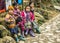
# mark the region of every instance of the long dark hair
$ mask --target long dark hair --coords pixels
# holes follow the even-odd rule
[[[35,6],[35,3],[33,2],[31,2],[30,1],[29,6],[33,3],[34,3]]]
[[[32,10],[31,4],[34,3],[35,6],[35,3],[33,2],[30,2],[29,5],[31,8],[30,10],[33,14],[34,12],[34,10]]]

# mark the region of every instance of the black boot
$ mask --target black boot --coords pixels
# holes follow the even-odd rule
[[[25,34],[27,37],[29,30],[29,29],[26,29]]]

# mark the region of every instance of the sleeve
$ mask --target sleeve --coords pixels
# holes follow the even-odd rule
[[[22,10],[21,15],[22,19],[26,18],[25,17],[24,12]]]
[[[31,21],[33,22],[35,19],[35,17],[33,13],[31,13]]]
[[[22,20],[25,24],[26,20],[24,12],[21,12],[21,13]]]

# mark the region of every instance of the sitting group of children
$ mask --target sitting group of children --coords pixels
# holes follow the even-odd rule
[[[9,31],[11,32],[12,36],[14,36],[14,37],[17,43],[20,39],[21,40],[25,41],[24,37],[25,39],[25,35],[26,37],[29,33],[32,37],[35,37],[34,30],[38,33],[40,33],[40,32],[37,25],[36,24],[34,20],[35,20],[34,12],[34,8],[32,7],[34,7],[34,3],[30,3],[30,4],[26,6],[24,11],[20,11],[18,6],[16,5],[14,5],[13,9],[12,7],[10,8],[9,6],[9,10],[8,13],[5,18],[6,26],[7,26]]]

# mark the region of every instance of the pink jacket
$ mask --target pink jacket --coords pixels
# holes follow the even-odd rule
[[[24,24],[26,21],[26,15],[25,11],[22,11],[21,14]],[[31,22],[33,22],[35,18],[33,13],[31,12],[30,11],[30,16]]]

